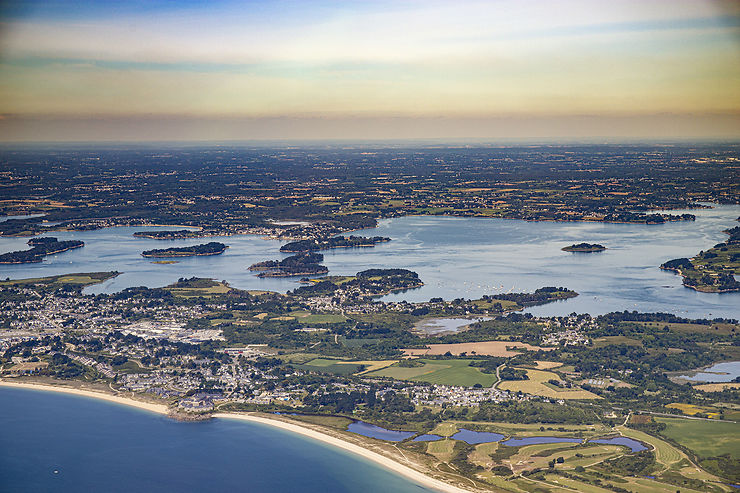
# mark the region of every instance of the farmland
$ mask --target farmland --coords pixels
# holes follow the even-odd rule
[[[390,366],[373,372],[367,373],[366,376],[373,377],[388,377],[401,380],[409,380],[443,385],[470,386],[477,384],[490,388],[496,381],[496,375],[483,373],[479,368],[469,366],[471,360],[457,360],[453,359],[439,360],[432,360],[418,359],[421,366],[409,367]]]
[[[732,422],[681,419],[677,418],[666,418],[660,417],[654,419],[660,423],[664,423],[668,426],[661,434],[685,446],[701,457],[713,457],[728,453],[736,458],[740,458],[740,444],[736,438],[740,432],[740,424]]]
[[[499,389],[515,392],[519,391],[540,396],[559,399],[598,399],[598,396],[588,391],[581,389],[570,389],[557,387],[548,383],[549,380],[559,380],[559,376],[554,373],[542,370],[524,369],[527,373],[529,380],[503,381],[498,385]]]
[[[465,353],[471,355],[506,357],[516,356],[520,350],[533,351],[543,350],[548,352],[554,348],[544,348],[519,342],[501,341],[484,341],[482,342],[459,343],[449,344],[432,344],[428,345],[428,349],[405,349],[404,353],[410,356],[443,355],[449,352],[454,355],[459,355]]]
[[[75,274],[70,274],[46,277],[11,280],[6,280],[0,281],[0,286],[26,287],[31,286],[47,286],[51,288],[55,288],[64,285],[70,285],[85,286],[100,283],[117,276],[120,273],[111,271],[113,272],[99,272]]]

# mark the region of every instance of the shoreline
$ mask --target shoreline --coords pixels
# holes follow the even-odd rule
[[[6,380],[0,380],[0,387],[17,388],[22,388],[32,390],[56,392],[99,399],[114,403],[130,406],[156,413],[162,415],[168,415],[168,406],[161,404],[149,403],[131,398],[118,396],[98,391],[79,389],[68,387],[43,384],[20,382],[13,382]]]
[[[249,414],[225,413],[216,413],[212,416],[216,418],[242,420],[271,426],[302,435],[333,446],[362,457],[415,482],[420,485],[440,491],[454,493],[469,493],[476,490],[463,489],[432,477],[378,453],[353,443],[313,429],[295,423]]]
[[[257,423],[278,428],[298,434],[332,446],[361,457],[377,465],[402,476],[422,486],[438,491],[448,493],[469,493],[474,490],[464,489],[434,478],[385,456],[356,444],[313,429],[299,424],[252,414],[226,413],[214,413],[212,418],[233,419]],[[37,383],[21,382],[16,382],[0,379],[0,388],[20,388],[24,389],[69,394],[78,396],[98,399],[113,403],[130,406],[165,416],[170,415],[169,407],[163,404],[148,403],[128,397],[117,396],[104,392]]]

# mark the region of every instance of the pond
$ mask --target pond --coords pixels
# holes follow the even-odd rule
[[[740,361],[734,361],[730,362],[725,362],[717,363],[707,368],[698,370],[678,376],[683,379],[695,382],[720,383],[725,382],[731,382],[740,376]]]
[[[348,426],[347,430],[364,436],[387,441],[398,442],[409,438],[416,433],[387,429],[361,421],[355,421]],[[504,440],[502,444],[513,447],[519,447],[529,445],[557,443],[582,443],[583,439],[577,438],[548,436],[519,437],[514,437]],[[462,428],[449,438],[459,440],[471,445],[501,441],[506,435],[490,432],[480,432]],[[637,440],[621,436],[612,438],[592,439],[586,443],[605,444],[627,446],[633,453],[648,449],[645,445]],[[413,438],[413,442],[428,442],[441,440],[445,437],[434,434],[424,434]]]
[[[504,435],[496,433],[486,432],[479,432],[465,429],[461,429],[451,437],[453,439],[463,441],[471,445],[476,444],[492,442],[496,442],[504,438]]]
[[[28,219],[38,217],[42,217],[46,215],[47,214],[32,214],[28,215],[8,215],[0,216],[0,222],[3,222],[8,220],[21,219]]]
[[[587,442],[590,443],[606,444],[615,445],[620,445],[629,447],[631,450],[631,452],[637,452],[647,450],[647,447],[642,443],[636,440],[625,437],[613,437],[615,438],[603,439],[592,439]]]
[[[550,436],[535,436],[537,437],[510,438],[500,443],[509,446],[516,447],[528,445],[556,443],[579,443],[583,441],[582,439],[578,438],[556,437]]]
[[[412,441],[417,442],[422,442],[437,441],[442,439],[444,437],[434,434],[423,434],[413,439]]]
[[[434,318],[424,319],[415,324],[414,328],[416,332],[420,332],[430,336],[434,336],[458,332],[466,329],[473,323],[485,320],[490,320],[490,317],[479,317],[477,318]]]

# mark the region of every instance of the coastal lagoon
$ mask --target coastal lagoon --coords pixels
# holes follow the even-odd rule
[[[144,491],[211,492],[221,491],[278,492],[362,492],[379,490],[402,493],[419,493],[431,491],[357,456],[308,438],[265,425],[228,419],[183,423],[154,413],[90,398],[42,391],[1,387],[0,392],[0,421],[4,425],[0,437],[0,480],[3,492],[49,491],[62,492],[95,491],[118,492]]]
[[[740,293],[700,293],[682,286],[680,275],[658,269],[659,265],[673,258],[690,257],[728,238],[722,230],[736,226],[740,208],[736,205],[720,205],[715,208],[673,212],[692,212],[698,220],[651,225],[580,222],[531,222],[516,220],[430,216],[413,216],[381,220],[377,228],[360,231],[353,234],[390,237],[393,241],[370,248],[324,250],[325,264],[333,275],[348,274],[371,268],[406,268],[417,272],[425,285],[421,288],[384,296],[387,301],[427,301],[431,298],[473,298],[510,292],[532,291],[542,286],[564,286],[581,294],[575,298],[528,309],[531,313],[541,316],[558,316],[576,312],[596,315],[614,311],[666,312],[689,318],[740,318]],[[92,231],[49,233],[61,240],[80,239],[86,247],[47,257],[40,264],[0,265],[0,277],[13,279],[81,272],[118,270],[121,275],[104,283],[86,289],[87,293],[115,292],[130,286],[164,287],[182,277],[209,277],[227,281],[235,288],[285,292],[300,286],[296,278],[259,278],[246,269],[254,262],[286,257],[278,251],[283,242],[252,235],[243,235],[215,238],[230,246],[223,255],[181,258],[175,264],[156,264],[140,255],[142,251],[155,248],[188,246],[215,240],[210,238],[168,241],[132,237],[134,231],[172,229],[145,227],[118,227]],[[584,241],[606,245],[607,251],[589,254],[562,252],[561,247]],[[27,238],[0,238],[0,253],[27,248]]]
[[[512,437],[507,438],[504,434],[489,432],[480,432],[462,428],[449,438],[462,441],[470,445],[494,442],[499,442],[506,446],[518,447],[541,444],[560,443],[582,443],[584,439],[576,438],[552,436]],[[398,442],[413,436],[414,432],[405,432],[390,430],[360,421],[356,421],[349,425],[348,430],[361,435],[387,441]],[[630,448],[631,452],[636,452],[648,449],[644,444],[636,440],[622,436],[587,440],[588,443],[619,445]],[[416,437],[411,441],[418,442],[441,441],[444,437],[434,434],[424,434]]]

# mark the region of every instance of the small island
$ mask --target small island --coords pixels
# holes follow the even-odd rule
[[[256,263],[249,267],[249,271],[261,271],[257,276],[261,278],[272,277],[288,277],[327,274],[328,268],[320,264],[324,259],[323,255],[316,253],[302,253],[290,256],[282,260],[273,260]]]
[[[138,231],[133,233],[133,237],[142,238],[164,240],[186,239],[202,237],[203,235],[201,231],[187,230],[163,230],[161,231]]]
[[[598,244],[592,244],[583,242],[585,243],[574,244],[561,249],[562,251],[571,252],[587,253],[598,252],[606,250],[605,246]]]
[[[204,256],[217,255],[223,253],[228,248],[225,244],[218,242],[209,242],[209,243],[177,248],[155,249],[144,251],[141,255],[145,257],[162,258],[171,257]]]
[[[338,248],[346,248],[373,247],[375,244],[392,241],[390,238],[378,236],[372,237],[348,236],[337,236],[326,238],[301,240],[288,243],[279,248],[281,252],[290,253],[308,252]]]
[[[60,241],[55,237],[41,237],[28,240],[28,244],[32,249],[19,251],[11,252],[0,255],[0,264],[12,264],[35,263],[41,262],[45,256],[63,252],[69,250],[82,247],[84,246],[84,242],[76,240]]]
[[[417,273],[406,269],[380,269],[376,268],[359,272],[353,276],[331,276],[321,279],[307,279],[307,285],[297,288],[288,294],[295,296],[303,297],[324,296],[336,296],[340,298],[367,299],[395,292],[418,288],[424,285]]]

